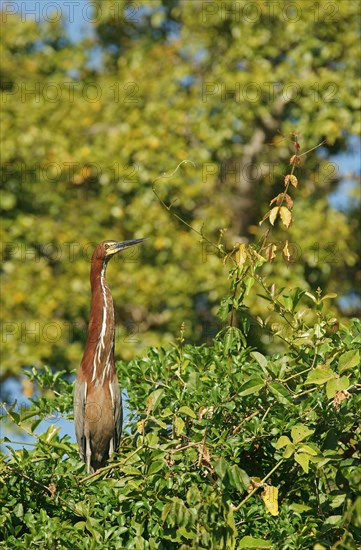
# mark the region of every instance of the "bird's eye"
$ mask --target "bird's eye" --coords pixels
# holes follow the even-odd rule
[[[110,245],[106,243],[105,245],[104,243],[104,247],[106,251],[108,249]]]

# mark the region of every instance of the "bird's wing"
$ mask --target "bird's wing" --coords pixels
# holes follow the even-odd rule
[[[118,451],[121,436],[122,428],[122,398],[118,380],[115,378],[110,384],[112,394],[113,404],[114,429],[114,451]]]
[[[86,462],[86,440],[84,430],[85,409],[86,401],[86,382],[76,379],[74,387],[74,417],[75,431],[76,437],[79,447],[80,455],[83,461]]]

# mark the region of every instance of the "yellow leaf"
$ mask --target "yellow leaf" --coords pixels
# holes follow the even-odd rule
[[[291,255],[288,246],[288,240],[286,240],[285,244],[282,250],[282,255],[284,259],[288,262],[290,262],[291,258]]]
[[[264,490],[262,493],[262,498],[265,504],[267,509],[271,514],[271,515],[276,516],[279,514],[278,507],[278,488],[273,486],[266,485],[264,486]]]
[[[284,206],[283,206],[281,207],[280,208],[280,215],[282,222],[285,226],[287,228],[289,227],[292,221],[292,215],[288,208]]]
[[[259,223],[260,226],[270,215],[270,211],[268,211],[263,217]]]
[[[298,181],[297,177],[291,174],[287,175],[286,175],[284,179],[285,186],[289,183],[295,187],[299,186],[298,185]],[[293,156],[292,158],[294,158]]]
[[[51,499],[52,497],[53,499],[56,492],[56,485],[52,482],[51,482],[48,487],[49,490],[51,495]]]
[[[265,252],[266,257],[269,262],[272,262],[276,257],[276,253],[277,247],[274,243],[270,243],[272,244],[269,244]]]
[[[292,198],[291,198],[286,192],[285,197],[286,204],[290,211],[291,209],[292,211],[294,204]]]
[[[198,449],[199,450],[198,461],[199,466],[202,464],[207,465],[205,464],[211,465],[211,460],[209,451],[205,443],[203,442],[199,444]]]
[[[284,199],[285,197],[284,193],[281,193],[279,194],[271,200],[270,205],[272,205],[273,203],[277,203],[275,204],[280,205]]]
[[[199,411],[198,416],[200,420],[206,415],[206,418],[212,418],[214,411],[214,406],[206,407],[207,406],[202,406]]]
[[[343,400],[347,399],[351,394],[346,390],[340,390],[342,391],[337,391],[335,396],[333,400],[333,404],[334,408],[338,411]]]
[[[262,480],[258,477],[251,477],[250,480],[250,484],[247,489],[248,492],[250,492],[254,490],[256,488],[263,487]]]
[[[297,155],[293,155],[290,159],[290,164],[293,165],[299,165],[301,160],[301,158]]]
[[[269,222],[270,220],[271,225],[274,225],[274,223],[279,212],[280,208],[281,207],[275,207],[271,209],[269,217]]]
[[[246,262],[247,256],[247,251],[248,247],[246,244],[242,243],[241,243],[238,248],[235,255],[236,261],[239,264],[237,265],[242,265]]]

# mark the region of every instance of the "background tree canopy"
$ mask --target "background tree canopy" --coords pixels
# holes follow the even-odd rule
[[[357,145],[357,98],[358,10],[354,2],[202,2],[154,0],[147,2],[84,2],[78,6],[88,30],[77,40],[69,40],[69,2],[50,3],[54,16],[38,1],[39,17],[16,13],[16,3],[3,3],[4,35],[2,57],[3,197],[3,379],[23,373],[32,397],[27,406],[1,404],[10,426],[33,437],[18,450],[6,435],[0,440],[7,453],[0,456],[0,547],[8,548],[211,549],[269,548],[273,550],[353,550],[360,547],[359,380],[361,340],[359,319],[348,319],[359,312],[357,248],[359,201],[351,165],[338,166],[339,155]],[[59,437],[58,414],[72,421],[72,374],[78,365],[84,344],[89,308],[89,258],[96,243],[106,238],[119,239],[150,237],[148,241],[113,260],[108,273],[118,318],[117,373],[126,398],[127,412],[120,448],[109,465],[89,476],[69,435]],[[39,423],[45,419],[52,424],[43,432]]]
[[[35,17],[12,14],[9,6],[3,5],[2,85],[2,153],[3,359],[2,378],[19,374],[21,367],[46,364],[71,370],[79,363],[86,335],[89,306],[89,259],[93,245],[103,239],[152,238],[141,249],[129,252],[108,270],[116,308],[118,352],[126,360],[149,345],[169,342],[185,321],[185,338],[192,343],[208,341],[221,327],[215,315],[227,288],[227,269],[209,246],[171,216],[154,195],[151,183],[164,172],[170,174],[182,160],[191,159],[195,164],[184,164],[172,177],[157,180],[156,191],[177,215],[215,241],[224,227],[224,244],[229,250],[238,242],[252,242],[260,236],[258,223],[283,175],[295,131],[303,150],[328,140],[301,170],[303,182],[297,191],[297,224],[290,226],[291,266],[272,266],[274,283],[339,293],[334,309],[346,316],[359,313],[356,284],[361,280],[356,253],[358,233],[358,200],[344,201],[344,211],[330,205],[330,195],[346,181],[356,182],[350,169],[341,174],[334,155],[349,150],[358,129],[358,58],[359,48],[358,5],[354,2],[279,2],[276,7],[264,2],[200,2],[153,0],[149,2],[92,2],[81,15],[91,30],[76,41],[69,40],[65,5],[52,16],[50,10]],[[253,292],[247,303],[253,316],[269,316],[267,306]],[[282,232],[272,237],[282,247]],[[355,194],[355,185],[346,188]]]

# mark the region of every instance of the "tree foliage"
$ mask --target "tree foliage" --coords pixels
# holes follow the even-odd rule
[[[358,221],[356,201],[350,214],[332,209],[327,198],[343,179],[332,155],[349,148],[349,138],[357,133],[358,4],[354,2],[278,3],[274,10],[265,2],[202,2],[154,0],[137,4],[110,1],[99,3],[91,34],[76,42],[70,40],[63,20],[38,21],[5,14],[2,55],[3,129],[2,159],[3,259],[3,332],[4,352],[2,377],[19,374],[21,367],[46,364],[71,371],[80,360],[85,337],[89,304],[88,261],[92,247],[104,238],[152,237],[139,256],[125,256],[109,273],[118,323],[117,344],[126,359],[150,345],[167,343],[187,319],[185,337],[192,344],[211,340],[221,327],[215,313],[226,290],[226,268],[219,261],[216,249],[194,239],[190,232],[169,215],[154,195],[152,182],[162,173],[170,174],[182,160],[191,159],[172,178],[157,180],[156,192],[175,213],[216,242],[221,229],[226,249],[239,242],[249,244],[260,238],[257,223],[284,174],[284,165],[297,132],[303,150],[326,139],[319,157],[313,156],[303,170],[303,186],[297,189],[297,224],[290,225],[289,240],[293,269],[277,263],[273,268],[273,282],[279,286],[285,281],[314,293],[319,285],[327,293],[337,292],[340,299],[332,304],[335,315],[345,303],[344,313],[352,316],[358,312],[354,284],[359,278],[356,250]],[[255,291],[247,300],[253,316],[267,317],[268,310]],[[283,250],[282,232],[274,231],[274,243]],[[262,335],[260,345],[268,342]]]

